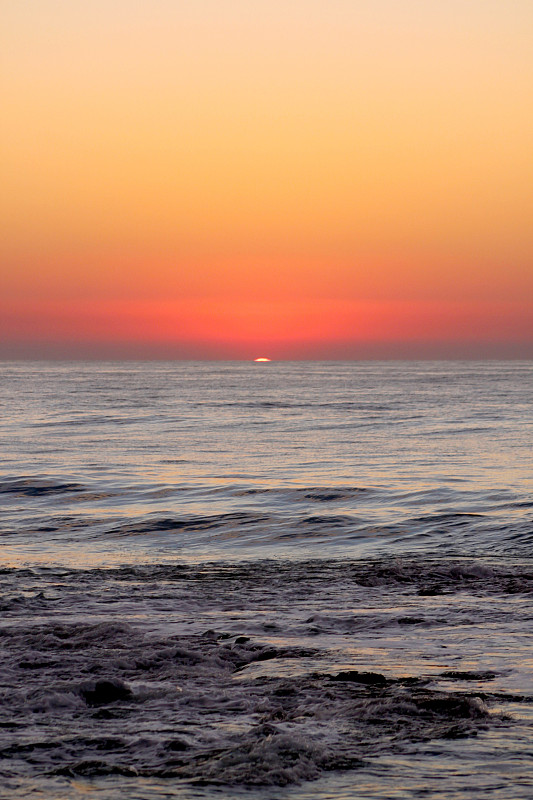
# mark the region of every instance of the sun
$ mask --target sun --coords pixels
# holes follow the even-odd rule
[[[254,362],[270,362],[271,360],[270,358],[266,357],[258,357],[254,359]]]

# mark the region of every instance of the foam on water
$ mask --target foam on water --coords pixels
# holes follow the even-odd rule
[[[310,792],[305,783],[331,774],[329,792],[344,773],[351,772],[353,787],[365,786],[365,772],[378,770],[381,756],[403,759],[431,741],[442,759],[452,759],[456,742],[483,737],[487,754],[515,746],[526,733],[533,706],[533,676],[526,643],[519,636],[530,617],[533,565],[408,560],[365,562],[330,561],[124,567],[81,571],[65,569],[6,569],[3,573],[2,673],[0,731],[3,776],[13,796],[38,797],[44,786],[50,796],[77,796],[74,780],[88,780],[110,798],[126,796],[122,777],[141,778],[164,785],[176,796],[188,797],[193,784],[199,796],[211,797],[212,786],[256,787],[257,796],[271,796],[265,787],[293,785],[296,798]],[[529,797],[533,778],[525,761],[519,789],[497,792],[497,797]],[[463,797],[464,785],[450,782],[450,797]],[[492,631],[491,646],[487,651],[487,629]],[[432,771],[435,753],[426,767]]]

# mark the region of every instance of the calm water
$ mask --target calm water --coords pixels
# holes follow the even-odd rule
[[[251,798],[473,798],[517,800],[532,797],[533,627],[533,366],[532,362],[308,363],[148,363],[40,364],[2,363],[0,376],[1,640],[0,770],[6,797],[65,798]]]

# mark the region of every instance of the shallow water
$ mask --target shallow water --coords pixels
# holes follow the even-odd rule
[[[533,650],[531,643],[533,576],[532,363],[435,363],[266,364],[208,363],[3,364],[0,387],[0,486],[2,561],[0,590],[2,661],[0,724],[1,773],[7,797],[204,798],[407,798],[416,797],[520,799],[532,797]]]

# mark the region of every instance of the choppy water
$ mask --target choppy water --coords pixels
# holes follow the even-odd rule
[[[243,363],[2,364],[0,382],[1,640],[0,770],[6,797],[199,798],[394,798],[488,798],[514,800],[533,797],[533,648],[530,633],[533,621],[533,365],[529,362],[399,363]]]

